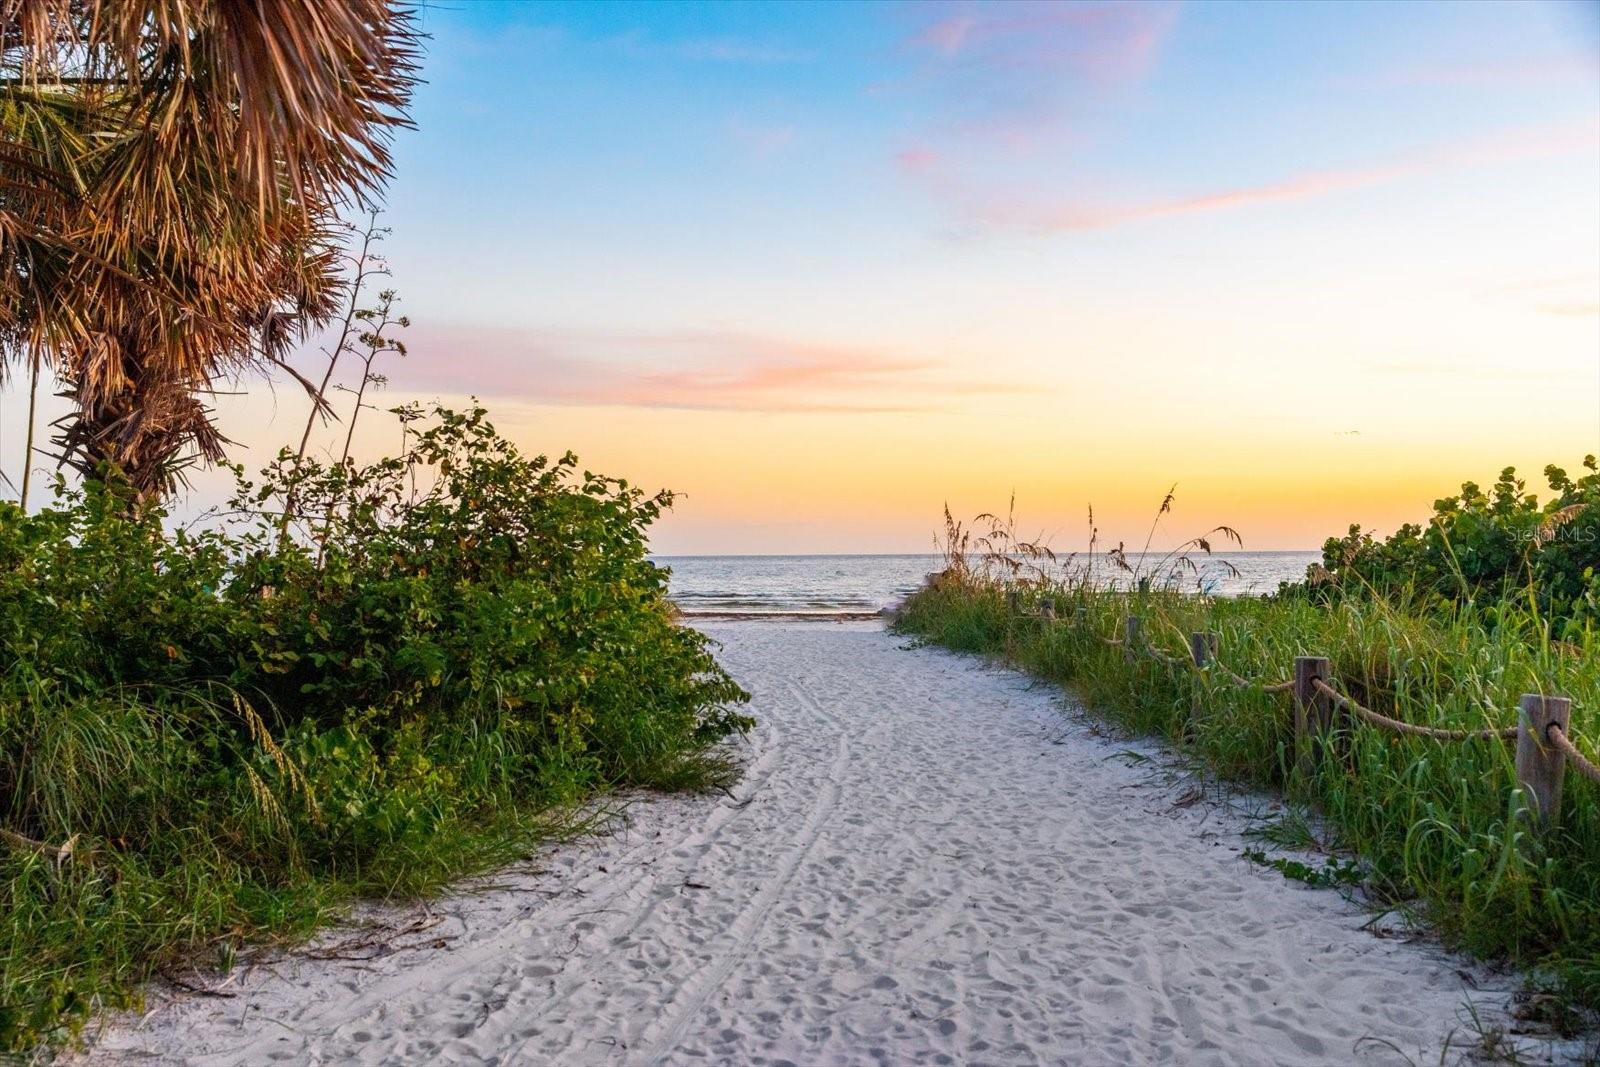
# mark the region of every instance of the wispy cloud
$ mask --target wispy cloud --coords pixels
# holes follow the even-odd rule
[[[901,53],[912,65],[903,78],[874,87],[880,92],[893,91],[917,96],[927,105],[934,126],[917,136],[994,140],[1021,146],[1059,134],[1077,109],[1098,104],[1106,95],[1141,80],[1154,66],[1179,10],[1175,3],[1082,3],[1059,0],[1047,3],[973,4],[937,4],[914,9],[925,17],[902,42]]]
[[[909,45],[916,48],[928,48],[940,55],[948,57],[958,54],[966,46],[974,31],[980,24],[980,19],[974,15],[964,14],[943,18],[921,29],[909,39]]]
[[[903,172],[912,175],[932,174],[940,164],[941,158],[938,152],[926,146],[918,145],[899,150],[894,156],[896,164]]]
[[[793,125],[752,123],[739,119],[729,121],[728,130],[730,138],[753,157],[762,160],[781,154],[793,145],[797,136],[797,130]]]
[[[1511,382],[1535,379],[1568,382],[1572,380],[1573,368],[1569,365],[1534,366],[1528,363],[1494,362],[1464,362],[1457,353],[1433,359],[1406,359],[1363,361],[1362,366],[1366,371],[1385,377],[1399,375],[1429,379],[1435,383],[1452,379],[1466,379],[1496,382]]]
[[[818,58],[814,51],[789,47],[784,45],[729,36],[674,39],[656,39],[641,30],[634,30],[605,39],[605,44],[622,54],[636,59],[666,59],[694,62],[764,65],[804,63]]]
[[[967,67],[988,73],[1029,71],[1049,76],[1048,90],[1066,78],[1119,81],[1147,73],[1172,22],[1177,5],[1169,3],[1081,3],[1052,0],[1042,3],[931,5],[927,10],[944,13],[911,34],[904,44],[908,51],[927,54],[947,68]]]
[[[1556,303],[1539,305],[1538,310],[1546,314],[1567,317],[1587,317],[1600,316],[1600,302],[1581,302],[1579,303]]]
[[[1057,181],[1060,161],[1075,157],[1096,140],[1119,101],[1136,90],[1154,70],[1181,11],[1177,2],[1093,3],[1063,1],[998,4],[947,3],[915,7],[919,20],[902,39],[899,54],[906,68],[899,79],[878,84],[873,91],[902,97],[914,103],[921,120],[904,130],[892,156],[897,169],[942,199],[954,203],[969,222],[981,222],[992,213],[984,202],[997,177],[1047,169]]]
[[[1591,271],[1586,272],[1504,281],[1483,287],[1477,291],[1479,297],[1498,297],[1508,294],[1520,294],[1532,292],[1549,292],[1561,290],[1570,290],[1575,286],[1590,292],[1600,285],[1600,273]]]
[[[1312,167],[1227,186],[1132,195],[1118,176],[1087,177],[1083,168],[1099,141],[1137,118],[1123,113],[1122,102],[1153,74],[1182,11],[1177,3],[1057,3],[980,5],[960,3],[916,8],[929,14],[906,34],[900,50],[914,65],[899,91],[922,94],[934,119],[904,134],[890,152],[895,169],[951,209],[968,232],[998,229],[1049,235],[1107,228],[1149,220],[1316,198],[1431,173],[1473,168],[1508,159],[1591,150],[1598,144],[1593,120],[1558,129],[1514,129],[1489,137],[1351,165]],[[1410,67],[1373,77],[1378,84],[1503,85],[1596,76],[1594,57],[1565,55]]]
[[[521,330],[472,326],[443,327],[417,326],[408,338],[409,358],[395,373],[395,387],[419,391],[468,392],[549,404],[760,412],[856,413],[925,411],[945,406],[965,396],[1023,391],[1015,388],[951,378],[944,364],[884,350],[717,332],[622,333]]]
[[[1592,55],[1565,53],[1533,57],[1490,59],[1466,62],[1408,66],[1391,70],[1372,79],[1376,84],[1391,86],[1426,86],[1450,88],[1479,87],[1498,89],[1526,86],[1538,86],[1571,81],[1593,81],[1600,73],[1600,62]]]
[[[1475,303],[1490,303],[1533,310],[1540,314],[1560,317],[1581,318],[1600,316],[1600,273],[1589,271],[1577,273],[1505,281],[1477,287],[1470,296]]]
[[[1119,201],[1080,196],[1046,196],[1030,190],[998,189],[971,182],[939,165],[939,156],[925,149],[904,150],[897,157],[900,168],[952,203],[969,223],[993,228],[1050,234],[1106,228],[1147,220],[1309,198],[1378,185],[1419,174],[1464,169],[1524,158],[1534,158],[1592,149],[1600,142],[1600,132],[1590,121],[1570,125],[1516,129],[1361,166],[1307,171],[1278,179],[1192,193]]]

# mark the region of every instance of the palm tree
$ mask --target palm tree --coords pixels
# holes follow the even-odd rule
[[[56,439],[63,459],[90,476],[113,464],[142,496],[169,492],[185,459],[219,460],[224,444],[205,399],[219,376],[277,366],[303,331],[330,318],[339,303],[338,217],[342,211],[370,206],[390,174],[389,138],[406,120],[420,40],[411,9],[378,0],[0,0],[0,356],[0,369],[43,362],[63,384],[74,409]],[[316,385],[299,379],[319,403]]]

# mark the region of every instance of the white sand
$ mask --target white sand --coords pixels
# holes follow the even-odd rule
[[[706,628],[726,643],[725,662],[755,695],[749,769],[736,797],[650,799],[633,809],[632,827],[614,836],[554,848],[530,869],[433,905],[442,924],[399,941],[417,947],[364,963],[286,957],[236,973],[224,999],[154,993],[148,1016],[121,1020],[98,1035],[95,1062],[702,1064],[1344,1063],[1438,1061],[1447,1041],[1470,1042],[1462,1011],[1470,997],[1493,1022],[1515,984],[1421,942],[1373,936],[1361,911],[1332,891],[1309,889],[1242,859],[1239,804],[1173,804],[1193,783],[1175,782],[1157,746],[1112,738],[1079,713],[1064,716],[1055,690],[935,649],[908,650],[874,624],[719,623]],[[1157,759],[1137,766],[1118,754],[1133,750]],[[1552,1050],[1523,1039],[1524,1050],[1548,1057]]]

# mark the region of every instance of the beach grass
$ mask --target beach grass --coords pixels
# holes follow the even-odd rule
[[[1600,643],[1591,629],[1572,641],[1550,641],[1546,624],[1529,605],[1513,600],[1424,616],[1377,597],[1318,603],[1295,596],[1218,598],[1158,589],[1113,590],[1078,577],[1059,581],[956,568],[908,598],[897,617],[900,631],[949,648],[995,658],[1072,689],[1088,707],[1139,733],[1159,735],[1227,780],[1282,791],[1298,805],[1296,842],[1355,859],[1368,902],[1424,922],[1455,948],[1527,969],[1534,987],[1551,994],[1531,1000],[1553,1015],[1600,1004],[1600,787],[1569,771],[1559,827],[1537,834],[1521,811],[1512,745],[1499,741],[1446,742],[1402,736],[1360,725],[1351,728],[1340,756],[1307,773],[1294,766],[1292,695],[1237,683],[1226,672],[1269,685],[1289,679],[1295,656],[1327,656],[1339,688],[1375,710],[1405,722],[1463,729],[1515,726],[1520,693],[1558,693],[1572,698],[1571,735],[1593,757],[1600,734]],[[1199,630],[1218,634],[1217,668],[1199,672],[1190,666],[1188,635]],[[1162,655],[1127,656],[1119,643],[1129,613],[1142,619],[1143,640]]]
[[[34,512],[0,502],[0,1053],[30,1056],[69,1041],[98,1009],[137,1005],[143,981],[162,975],[201,989],[251,945],[302,939],[364,897],[388,900],[426,896],[462,876],[503,866],[596,817],[614,789],[702,790],[730,784],[735,769],[718,745],[751,725],[735,708],[748,697],[718,665],[709,639],[674,622],[663,571],[645,559],[646,529],[670,501],[576,469],[576,457],[525,457],[493,430],[484,413],[437,410],[428,424],[413,419],[410,449],[366,467],[284,455],[236,500],[237,518],[196,534],[173,528],[158,504],[136,500],[115,483],[91,483]]]

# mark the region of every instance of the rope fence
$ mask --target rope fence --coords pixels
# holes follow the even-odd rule
[[[1221,663],[1217,663],[1216,667],[1225,674],[1230,681],[1238,688],[1251,689],[1258,689],[1265,693],[1279,693],[1288,692],[1293,689],[1294,683],[1292,679],[1270,684],[1248,679],[1240,675]]]
[[[1312,678],[1312,685],[1315,690],[1333,701],[1336,706],[1341,707],[1366,722],[1401,734],[1444,741],[1491,740],[1515,740],[1520,732],[1518,727],[1498,729],[1464,730],[1446,729],[1416,725],[1397,720],[1365,707],[1329,685],[1320,678]]]
[[[1295,765],[1302,773],[1311,773],[1331,749],[1331,736],[1338,727],[1359,723],[1395,734],[1441,742],[1516,742],[1516,777],[1530,818],[1541,829],[1558,823],[1564,774],[1569,766],[1589,781],[1600,784],[1600,767],[1580,750],[1569,735],[1570,699],[1529,693],[1520,697],[1518,725],[1503,728],[1453,729],[1408,723],[1368,708],[1334,686],[1330,659],[1311,656],[1296,656],[1294,676],[1286,681],[1267,683],[1242,676],[1217,659],[1219,635],[1205,631],[1189,634],[1189,656],[1171,656],[1144,638],[1142,617],[1131,613],[1125,617],[1122,638],[1092,635],[1109,648],[1121,648],[1128,663],[1136,662],[1141,656],[1175,669],[1186,669],[1195,677],[1218,676],[1238,688],[1270,694],[1291,693],[1294,698]],[[1049,623],[1059,622],[1054,604],[1046,601],[1037,612],[1020,616]],[[1079,632],[1088,629],[1087,608],[1079,605],[1073,617]],[[1020,614],[1017,596],[1008,591],[1007,604],[1013,614]],[[1172,633],[1181,636],[1180,631],[1163,615],[1160,621]],[[1198,690],[1194,710],[1200,710]]]
[[[1588,759],[1568,738],[1564,729],[1558,726],[1552,726],[1547,732],[1548,737],[1573,765],[1577,771],[1592,782],[1600,783],[1600,767]]]

